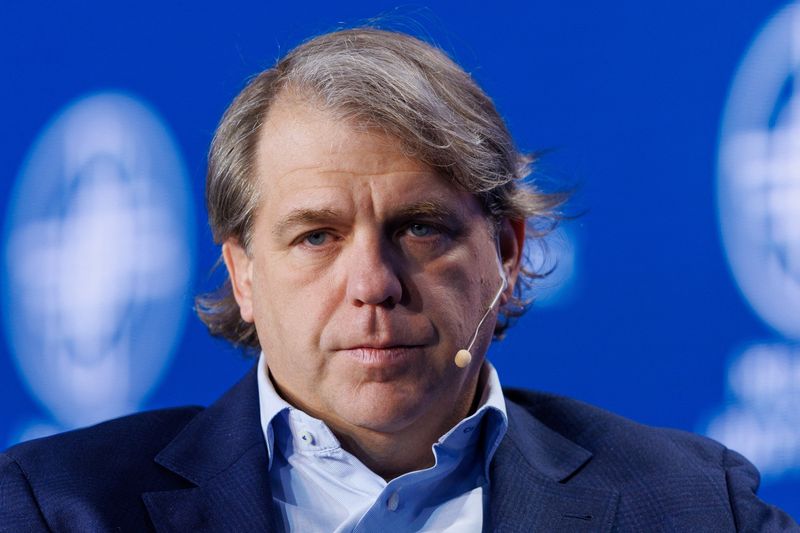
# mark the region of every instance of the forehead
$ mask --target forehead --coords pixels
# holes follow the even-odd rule
[[[256,161],[256,185],[260,194],[260,212],[268,212],[271,216],[301,204],[346,210],[357,210],[366,205],[372,209],[386,209],[423,200],[449,205],[451,209],[481,212],[477,200],[470,194],[457,189],[434,169],[409,155],[399,140],[382,132],[358,128],[309,102],[296,97],[284,96],[273,104],[262,126]]]

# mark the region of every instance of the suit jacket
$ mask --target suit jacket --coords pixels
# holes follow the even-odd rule
[[[255,369],[209,408],[190,407],[155,411],[122,418],[84,429],[17,445],[0,455],[0,532],[49,531],[223,532],[280,531],[280,518],[273,509],[265,442],[260,425]],[[496,532],[719,531],[758,531],[799,530],[790,517],[754,496],[760,479],[754,467],[739,455],[710,440],[682,432],[644,426],[576,401],[547,394],[510,390],[506,391],[509,429],[492,462],[489,510],[484,530]]]

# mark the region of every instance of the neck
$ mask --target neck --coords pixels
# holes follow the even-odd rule
[[[435,459],[432,449],[433,444],[459,422],[475,410],[480,399],[477,393],[480,372],[476,370],[468,379],[468,394],[462,395],[450,404],[443,401],[436,402],[437,408],[425,409],[421,416],[413,417],[411,421],[391,430],[385,430],[351,424],[335,415],[317,410],[282,390],[277,383],[273,380],[276,391],[288,402],[309,415],[324,421],[336,436],[343,448],[361,461],[367,468],[388,481],[408,472],[425,469],[433,466]]]
[[[388,481],[406,473],[432,467],[436,461],[431,447],[447,432],[470,413],[473,406],[476,388],[472,388],[469,396],[449,406],[443,405],[437,409],[428,409],[429,415],[422,419],[417,419],[410,426],[399,431],[387,432],[356,426],[339,425],[336,420],[326,421],[345,449],[356,457],[373,472]]]
[[[433,466],[435,460],[431,447],[438,437],[411,435],[399,439],[394,435],[370,431],[350,431],[346,432],[334,430],[341,443],[343,448],[355,456],[369,469],[387,481],[395,478],[408,472],[425,469]]]

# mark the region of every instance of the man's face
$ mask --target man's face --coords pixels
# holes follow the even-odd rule
[[[285,399],[343,432],[358,428],[389,435],[412,429],[444,432],[470,409],[483,356],[490,341],[494,320],[487,320],[473,350],[473,363],[464,370],[454,366],[454,353],[466,347],[480,319],[502,283],[494,234],[475,197],[456,189],[429,167],[405,155],[397,139],[373,132],[359,131],[304,102],[284,98],[275,103],[265,121],[258,151],[256,177],[261,200],[254,220],[250,250],[246,253],[236,241],[227,241],[223,250],[243,319],[254,323],[273,381]],[[500,232],[506,272],[513,287],[523,235],[522,225],[506,222]]]

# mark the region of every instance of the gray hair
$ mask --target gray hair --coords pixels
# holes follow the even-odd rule
[[[518,152],[504,122],[493,103],[469,75],[439,49],[409,35],[371,28],[342,30],[316,37],[293,49],[274,66],[254,77],[226,110],[210,147],[206,187],[206,201],[214,240],[218,245],[233,237],[249,250],[253,219],[260,200],[254,177],[257,145],[265,118],[276,97],[285,90],[303,96],[350,123],[369,128],[376,128],[398,139],[408,154],[438,170],[458,189],[472,193],[480,202],[488,218],[496,224],[505,219],[526,220],[535,239],[553,228],[559,217],[557,211],[566,199],[566,194],[541,192],[524,180],[530,173],[534,157]],[[237,345],[256,349],[260,347],[254,324],[242,321],[229,279],[217,291],[196,297],[196,310],[212,335],[223,337]],[[546,274],[523,268],[512,301],[504,306],[494,334],[501,336],[512,318],[522,314],[530,302],[523,296],[532,281]]]

